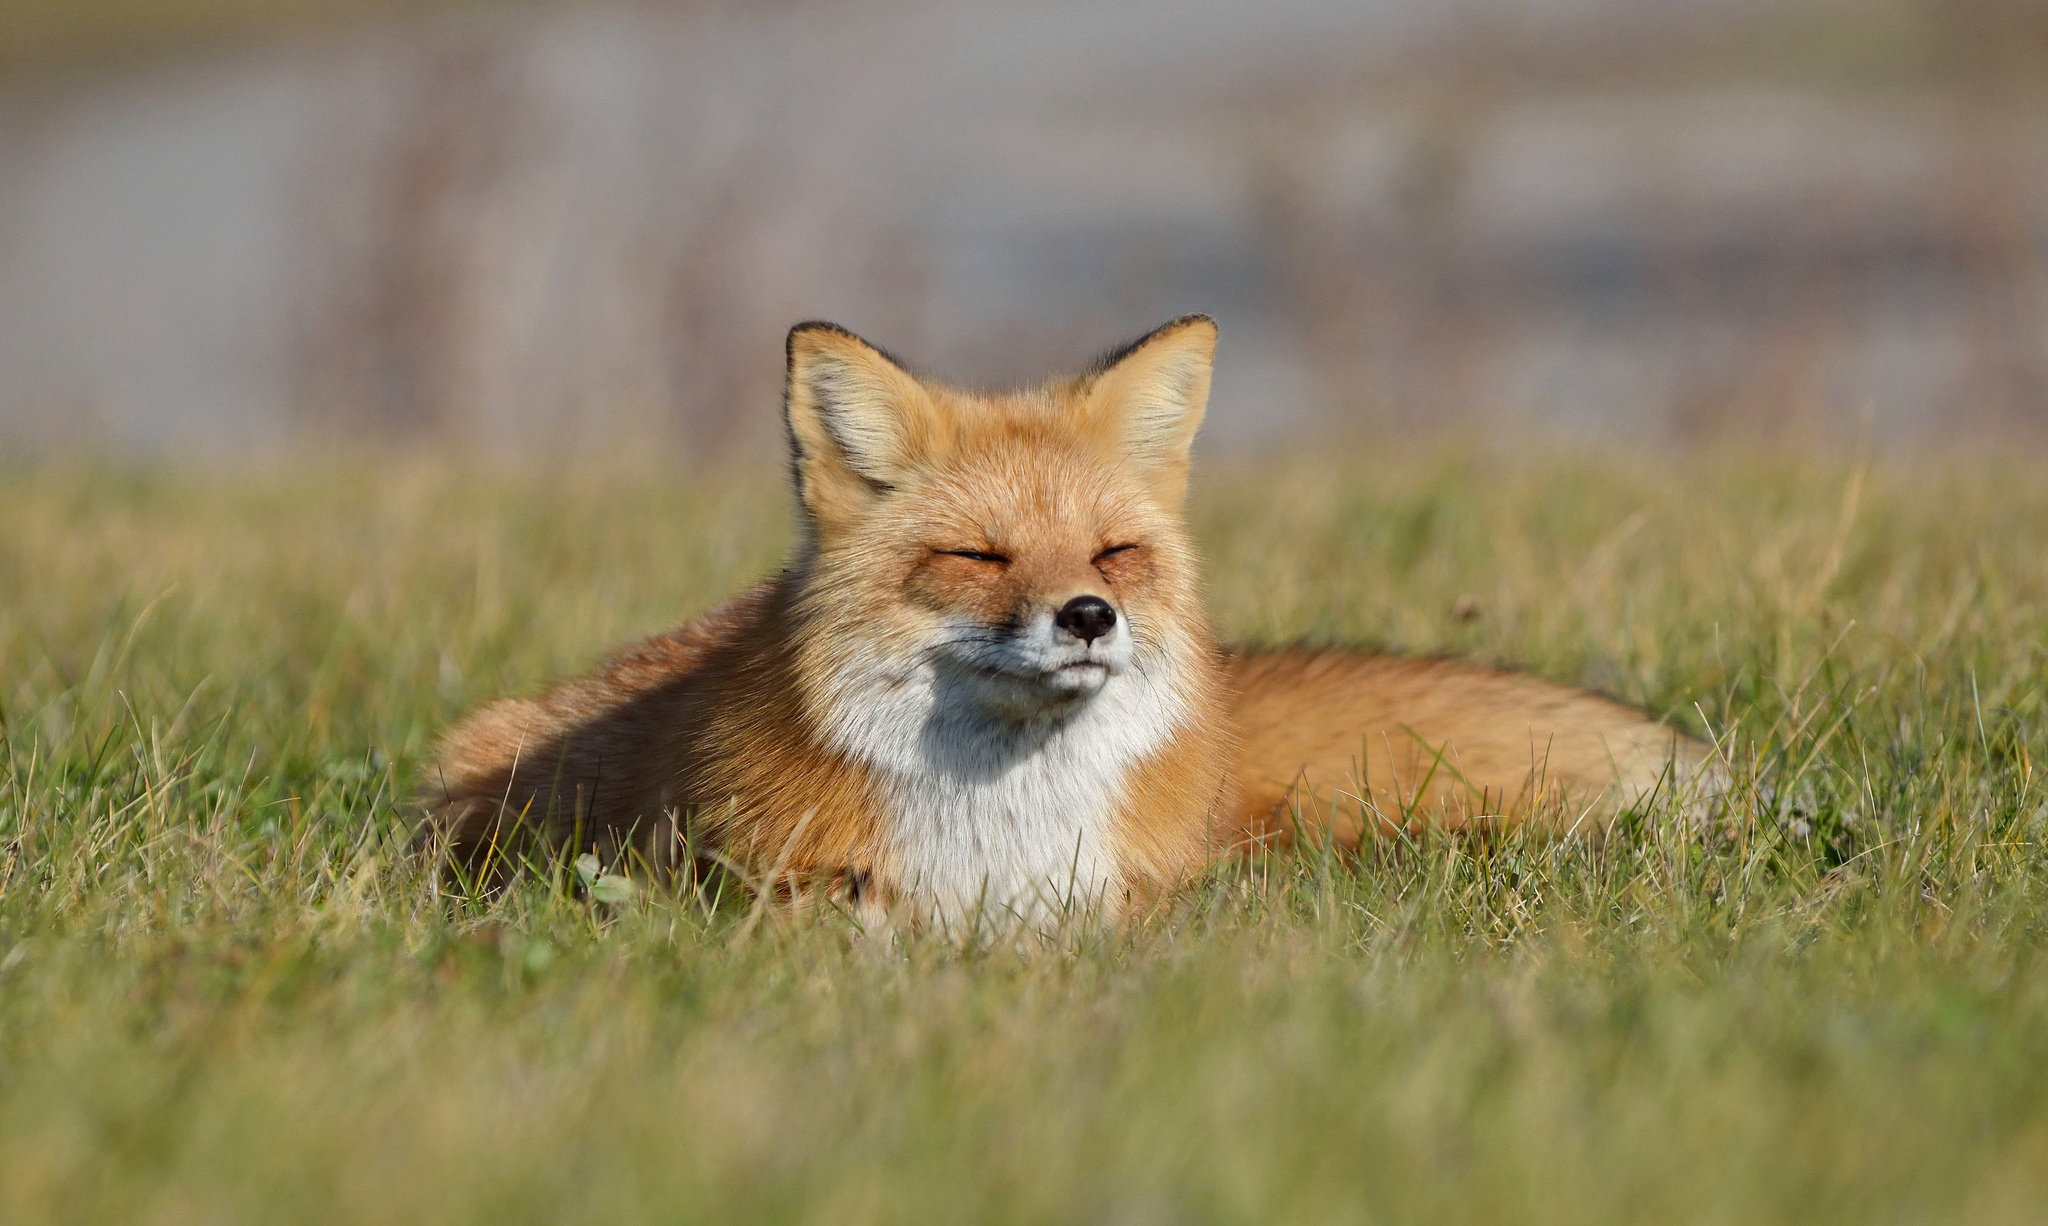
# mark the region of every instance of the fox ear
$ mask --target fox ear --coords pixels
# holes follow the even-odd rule
[[[911,466],[931,449],[938,416],[927,390],[889,355],[830,322],[807,322],[795,326],[788,335],[785,410],[798,493],[806,512],[821,526],[830,527],[856,517],[897,485]]]
[[[1218,328],[1211,317],[1195,313],[1176,319],[1103,358],[1084,384],[1082,428],[1126,462],[1136,464],[1146,475],[1162,505],[1177,508],[1184,499],[1192,444],[1207,406]]]

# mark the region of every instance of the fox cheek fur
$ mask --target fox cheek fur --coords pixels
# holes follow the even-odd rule
[[[1123,673],[1131,664],[1134,648],[1129,610],[1122,609],[1111,586],[1094,572],[1071,573],[1071,568],[1050,567],[1013,546],[1001,561],[969,560],[967,565],[994,575],[971,575],[945,593],[941,639],[965,665],[1042,688],[1051,700],[1095,693],[1107,678]],[[953,573],[961,569],[953,555],[941,555],[951,563],[939,568]]]
[[[1342,845],[1417,823],[1505,818],[1580,826],[1667,791],[1699,801],[1719,777],[1706,747],[1617,702],[1522,675],[1449,662],[1349,651],[1224,652],[1211,637],[1182,510],[1192,441],[1206,406],[1216,329],[1205,316],[1187,316],[1116,351],[1082,376],[1003,396],[975,395],[916,377],[890,356],[831,324],[801,324],[789,334],[786,421],[803,538],[785,571],[695,622],[631,648],[603,669],[534,700],[504,700],[471,715],[448,734],[428,783],[425,833],[479,880],[496,879],[521,836],[639,853],[658,866],[711,858],[745,867],[758,886],[948,924],[980,916],[1031,920],[1079,907],[1127,908],[1174,886],[1219,853],[1293,838],[1301,821]]]
[[[1042,689],[1050,701],[1095,692],[1107,677],[1122,673],[1131,663],[1132,645],[1128,614],[1119,614],[1113,593],[1098,575],[1092,584],[1072,578],[1041,582],[1031,572],[1031,559],[986,552],[967,558],[956,552],[935,551],[929,563],[915,572],[904,593],[909,602],[932,609],[934,646],[966,668],[1007,678],[1017,685]]]

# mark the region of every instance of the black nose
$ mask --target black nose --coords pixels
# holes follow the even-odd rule
[[[1068,601],[1055,615],[1055,625],[1089,644],[1114,628],[1117,618],[1115,610],[1107,601],[1095,596],[1080,596]]]

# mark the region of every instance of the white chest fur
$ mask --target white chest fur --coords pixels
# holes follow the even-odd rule
[[[874,770],[885,794],[887,878],[917,908],[947,923],[1037,921],[1115,901],[1122,875],[1112,823],[1128,796],[1129,776],[1136,766],[1164,745],[1185,716],[1187,705],[1159,659],[1117,676],[1067,716],[1019,723],[990,719],[941,673],[925,665],[841,674],[827,729],[835,746]]]

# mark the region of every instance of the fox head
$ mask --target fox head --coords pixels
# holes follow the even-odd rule
[[[873,734],[876,721],[905,721],[891,736],[914,739],[945,719],[1056,726],[1104,704],[1160,716],[1182,706],[1212,650],[1200,603],[1197,564],[1182,518],[1191,446],[1207,402],[1217,330],[1211,319],[1196,314],[1175,320],[1106,357],[1085,374],[1022,392],[980,395],[919,378],[882,350],[829,323],[800,324],[789,334],[786,409],[792,467],[806,533],[799,572],[800,657],[827,707]]]

